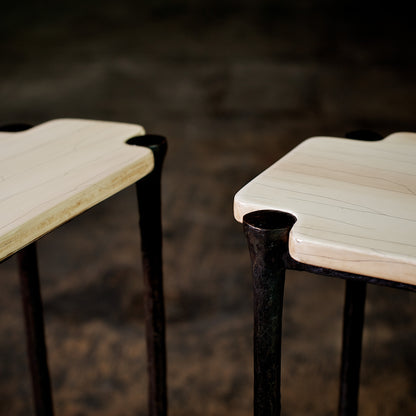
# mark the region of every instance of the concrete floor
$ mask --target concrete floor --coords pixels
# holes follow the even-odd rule
[[[141,123],[149,132],[167,135],[170,147],[165,166],[163,189],[165,280],[166,293],[170,415],[242,416],[251,414],[252,393],[251,322],[251,284],[249,260],[241,226],[232,219],[232,198],[241,186],[304,139],[316,135],[342,136],[349,130],[368,128],[386,135],[395,131],[415,131],[416,85],[414,78],[416,66],[415,31],[412,16],[398,2],[385,6],[375,2],[283,1],[148,1],[145,6],[132,2],[67,1],[34,5],[21,2],[2,7],[0,31],[0,124],[18,121],[37,123],[59,117],[77,117]],[[133,189],[128,189],[42,239],[39,245],[48,346],[57,415],[146,415],[146,385],[137,216]],[[344,282],[298,273],[288,273],[285,303],[283,359],[283,415],[329,415],[336,414],[342,307]],[[416,415],[416,330],[414,293],[369,286],[364,344],[360,406],[360,415]],[[32,411],[15,259],[1,264],[0,319],[0,415],[30,415]]]

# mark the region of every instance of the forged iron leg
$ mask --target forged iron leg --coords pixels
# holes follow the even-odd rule
[[[35,411],[37,416],[53,416],[53,404],[50,378],[48,369],[43,316],[43,309],[40,288],[37,260],[37,256],[36,243],[33,243],[19,251],[18,255],[19,271],[24,314],[25,318],[27,348],[31,373]]]
[[[149,381],[148,395],[149,416],[163,416],[167,414],[166,356],[165,335],[165,317],[163,291],[162,252],[161,200],[161,174],[163,162],[167,148],[166,139],[160,136],[146,135],[129,141],[128,143],[149,147],[153,151],[155,162],[154,170],[136,184],[140,221],[141,239],[145,294],[144,304],[145,308],[146,336],[148,360],[148,371]]]
[[[342,353],[339,402],[338,412],[339,416],[357,416],[358,408],[359,380],[360,372],[362,340],[366,292],[366,283],[352,280],[346,280],[344,312],[343,327],[343,336]],[[382,136],[376,132],[365,130],[358,130],[347,133],[346,137],[354,140],[373,141],[383,140]]]
[[[357,415],[358,407],[359,380],[360,372],[362,340],[366,292],[366,283],[347,279],[346,284],[344,314],[342,355],[339,406],[339,416],[353,416]]]
[[[285,266],[284,259],[288,251],[288,238],[290,230],[294,222],[294,217],[289,214],[271,211],[258,211],[245,215],[244,220],[244,230],[248,243],[252,263],[254,307],[254,416],[273,416],[280,415],[281,405],[281,395],[280,391],[281,379],[281,349],[283,300],[285,277]]]
[[[53,416],[53,403],[51,385],[48,367],[43,315],[43,308],[41,295],[37,259],[36,243],[32,243],[18,252],[17,256],[18,260],[21,292],[25,322],[27,350],[32,382],[33,398],[35,409],[36,416]],[[0,131],[15,132],[23,131],[31,128],[31,125],[19,123],[1,126]]]

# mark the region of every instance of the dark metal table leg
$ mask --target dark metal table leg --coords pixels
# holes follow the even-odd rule
[[[346,284],[344,314],[342,355],[339,406],[339,416],[353,416],[357,415],[358,409],[359,378],[360,372],[362,341],[366,292],[366,283],[347,279]]]
[[[48,367],[43,315],[43,308],[41,296],[37,259],[36,243],[33,243],[19,251],[17,255],[18,259],[21,291],[26,332],[27,351],[32,381],[33,397],[36,416],[53,416],[53,403],[51,385]],[[19,123],[6,125],[0,127],[0,131],[15,132],[23,131],[33,127],[28,124]]]
[[[341,367],[339,404],[338,413],[341,416],[353,416],[357,415],[358,409],[359,378],[360,372],[362,340],[366,291],[366,283],[352,280],[346,280],[344,312],[343,327],[343,337]],[[368,130],[356,130],[348,133],[344,136],[351,139],[366,141],[378,141],[384,138],[376,132]]]
[[[37,416],[49,416],[53,415],[53,404],[50,378],[48,369],[43,316],[43,308],[41,296],[37,259],[36,243],[33,243],[18,252],[19,271],[24,314],[25,318],[27,347],[29,362],[31,373],[35,411]]]
[[[165,335],[165,318],[163,288],[162,255],[161,195],[161,174],[163,162],[167,148],[166,139],[160,136],[146,135],[129,140],[128,143],[148,147],[153,151],[155,162],[154,171],[136,183],[140,221],[142,257],[144,277],[145,297],[144,301],[145,307],[146,337],[148,357],[149,393],[149,416],[163,416],[167,414],[166,356]]]
[[[291,215],[274,211],[258,211],[246,215],[243,220],[245,233],[248,243],[252,264],[254,303],[254,415],[261,416],[271,416],[280,415],[281,405],[281,395],[280,391],[281,379],[281,348],[283,297],[285,278],[285,260],[288,250],[288,235],[296,219]]]

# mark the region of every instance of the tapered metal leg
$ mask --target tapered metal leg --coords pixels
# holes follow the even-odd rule
[[[244,230],[248,243],[252,265],[254,302],[254,416],[270,416],[280,415],[281,405],[281,395],[280,391],[281,379],[281,345],[283,300],[285,277],[285,257],[288,251],[288,238],[290,230],[295,221],[294,217],[289,214],[272,211],[258,211],[245,215],[244,220]]]
[[[53,416],[53,404],[50,378],[48,369],[43,314],[43,309],[41,296],[38,269],[36,244],[33,243],[22,249],[18,254],[19,271],[23,306],[26,330],[27,349],[32,380],[33,394],[36,416]]]
[[[165,339],[165,320],[162,265],[162,236],[161,213],[161,174],[163,162],[167,148],[166,139],[160,136],[146,135],[129,140],[127,143],[150,147],[154,154],[155,164],[154,170],[136,184],[139,209],[143,267],[144,277],[145,297],[144,301],[145,307],[146,334],[148,358],[149,393],[149,416],[163,416],[167,414],[166,352]]]
[[[37,258],[36,243],[32,243],[18,252],[17,256],[18,260],[21,292],[25,322],[27,350],[32,382],[33,398],[36,416],[53,416],[53,403],[51,385],[48,367],[43,314],[43,306],[41,297]],[[0,127],[0,131],[15,132],[23,131],[33,127],[28,124],[19,123],[15,124],[4,125]]]
[[[360,374],[361,355],[365,305],[366,293],[366,283],[347,279],[346,284],[344,314],[343,339],[339,404],[339,416],[353,416],[357,415],[358,409],[359,378]]]
[[[342,354],[340,384],[339,408],[339,416],[353,416],[357,415],[358,409],[359,380],[360,374],[362,339],[364,319],[366,292],[366,283],[352,280],[346,280],[344,312]],[[382,140],[383,136],[376,132],[365,130],[358,130],[347,133],[346,137],[352,139],[366,141],[375,141]]]

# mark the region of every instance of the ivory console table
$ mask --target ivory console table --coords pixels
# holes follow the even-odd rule
[[[243,223],[251,254],[254,284],[255,320],[254,337],[255,415],[280,415],[280,383],[281,327],[285,269],[303,270],[347,279],[344,315],[343,344],[339,409],[339,415],[355,415],[357,410],[364,308],[367,282],[416,291],[416,133],[396,133],[375,142],[374,137],[364,133],[357,135],[359,140],[325,137],[317,137],[306,140],[240,190],[235,196],[234,207],[235,218]]]
[[[162,136],[145,135],[144,129],[139,125],[111,122],[74,119],[57,119],[33,127],[21,125],[5,126],[0,133],[0,260],[5,260],[18,251],[19,266],[35,407],[37,415],[53,415],[53,404],[44,335],[43,314],[38,272],[35,241],[45,234],[130,185],[136,183],[139,208],[145,290],[146,329],[148,353],[149,383],[149,415],[166,415],[166,375],[161,240],[160,182],[162,165],[166,150],[166,141]]]

